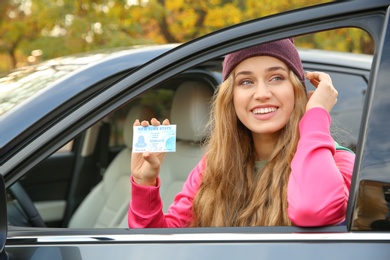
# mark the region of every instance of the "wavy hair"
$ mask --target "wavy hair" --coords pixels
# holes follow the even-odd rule
[[[296,75],[291,70],[289,74],[294,90],[294,109],[288,122],[284,128],[266,165],[258,172],[254,172],[255,160],[255,151],[251,132],[237,118],[233,103],[233,95],[234,79],[232,74],[222,83],[214,97],[209,123],[210,134],[207,139],[207,153],[206,166],[200,187],[193,203],[193,221],[191,226],[195,227],[224,226],[279,226],[292,225],[287,213],[287,185],[291,170],[290,165],[295,152],[299,138],[298,124],[305,111],[307,101],[306,90]]]

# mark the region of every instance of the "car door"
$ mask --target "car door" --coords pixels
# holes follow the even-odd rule
[[[49,146],[58,148],[64,139],[74,137],[90,125],[120,106],[132,100],[142,92],[193,66],[248,46],[272,40],[341,27],[353,27],[358,26],[370,33],[376,44],[376,50],[365,101],[357,146],[354,174],[345,226],[313,228],[282,227],[214,228],[197,229],[101,230],[60,230],[10,229],[6,249],[11,254],[17,257],[27,256],[31,258],[45,254],[51,254],[70,259],[89,259],[111,257],[126,259],[138,258],[161,259],[196,259],[201,258],[228,259],[256,258],[261,259],[311,258],[322,259],[368,259],[374,256],[378,259],[388,259],[389,251],[390,234],[382,224],[382,233],[372,232],[372,227],[366,232],[350,232],[359,229],[361,207],[367,203],[361,199],[368,198],[362,188],[367,186],[367,179],[379,185],[389,182],[388,157],[390,151],[388,134],[382,130],[388,129],[388,118],[390,89],[387,84],[390,80],[388,70],[390,62],[390,14],[388,9],[389,1],[358,1],[354,2],[339,2],[253,21],[221,31],[186,44],[135,71],[128,76],[110,86],[109,90],[98,93],[92,98],[82,103],[79,108],[45,131],[45,135],[50,141],[34,140],[27,146],[36,150],[39,155],[49,154],[52,150],[42,149]],[[1,169],[7,169],[6,184],[11,182],[12,177],[18,176],[18,172],[12,172],[15,162],[7,162]],[[37,161],[31,160],[30,164],[24,164],[23,167],[31,167]],[[67,129],[67,135],[58,135],[63,130]],[[373,212],[380,211],[380,207],[373,207]]]
[[[107,161],[109,157],[108,150],[108,144],[103,143],[105,139],[103,126],[99,124],[91,127],[81,134],[76,137],[52,155],[38,164],[27,173],[19,182],[34,203],[43,220],[48,227],[62,227],[66,225],[71,215],[92,188],[101,180],[102,176],[100,165],[100,150],[105,148],[104,152],[107,152]],[[22,219],[13,218],[11,223],[15,225],[19,222],[29,225]]]

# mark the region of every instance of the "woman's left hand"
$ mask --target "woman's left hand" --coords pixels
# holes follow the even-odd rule
[[[314,72],[306,72],[305,77],[312,83],[316,90],[308,92],[308,102],[306,106],[306,111],[312,108],[317,107],[321,107],[330,112],[333,107],[337,101],[338,94],[337,90],[333,87],[332,81],[329,75],[325,73],[316,71]]]

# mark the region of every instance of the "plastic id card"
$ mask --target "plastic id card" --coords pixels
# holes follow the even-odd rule
[[[133,126],[133,145],[132,150],[134,153],[151,152],[176,152],[176,125],[161,125],[159,126],[146,126],[148,127],[140,126]]]

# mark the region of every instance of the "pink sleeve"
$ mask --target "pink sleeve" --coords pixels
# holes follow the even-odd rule
[[[351,180],[355,156],[352,152],[341,150],[336,150],[334,141],[330,134],[330,128],[331,120],[328,112],[321,108],[313,108],[306,112],[299,125],[300,137],[296,153],[292,161],[291,168],[291,173],[288,185],[288,211],[289,217],[293,223],[298,226],[316,226],[333,225],[341,223],[345,218]]]
[[[201,180],[201,176],[205,167],[205,156],[193,170],[192,170],[183,186],[182,191],[176,195],[173,203],[169,208],[168,214],[164,214],[162,210],[162,201],[160,195],[160,179],[158,179],[158,185],[155,187],[137,185],[131,177],[132,191],[132,198],[128,213],[128,224],[130,228],[153,228],[176,227],[188,227],[192,220],[192,206],[193,200],[199,188]]]

